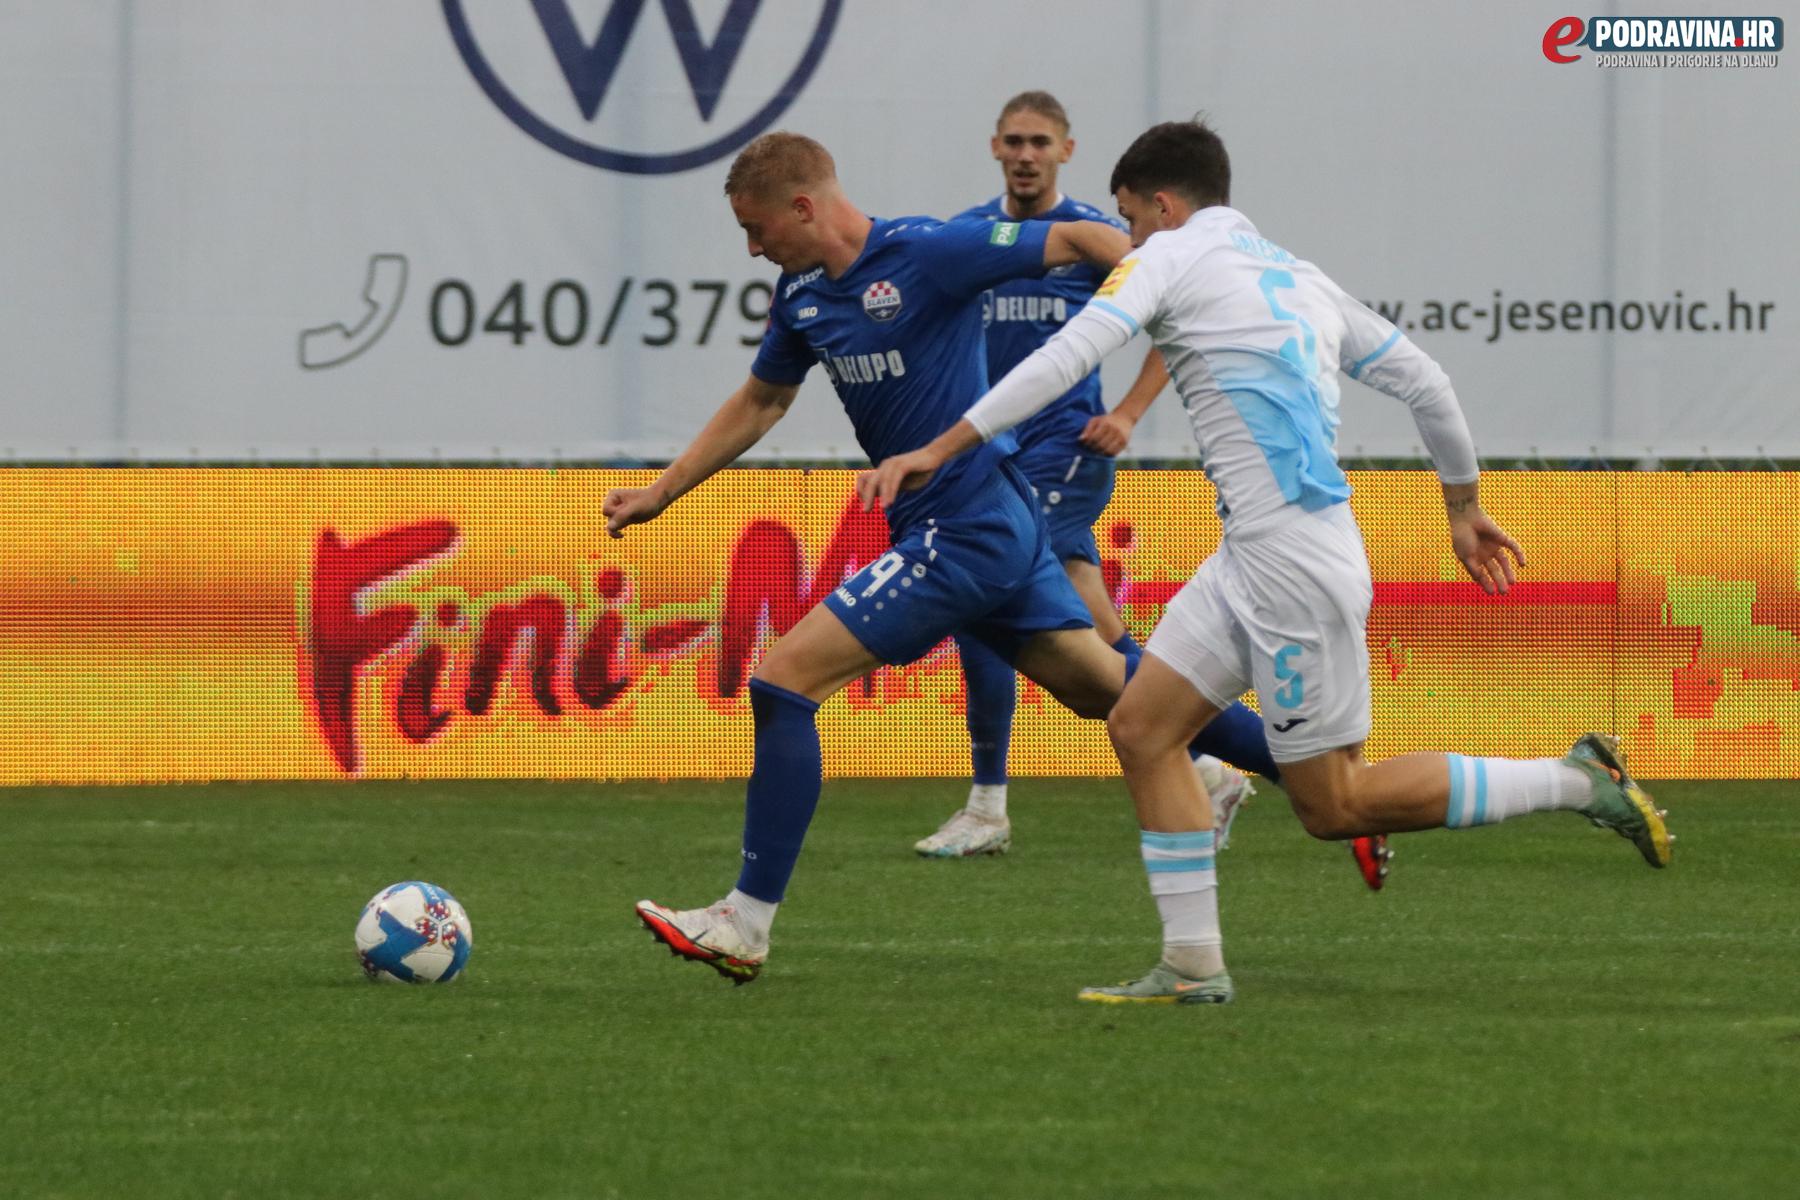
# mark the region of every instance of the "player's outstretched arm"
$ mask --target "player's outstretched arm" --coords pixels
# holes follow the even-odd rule
[[[1126,448],[1136,424],[1168,383],[1170,377],[1161,352],[1152,346],[1146,356],[1136,380],[1117,406],[1109,412],[1090,418],[1079,439],[1082,445],[1101,455],[1116,456]]]
[[[1103,221],[1059,221],[1052,225],[1045,242],[1044,265],[1046,269],[1084,262],[1108,272],[1132,250],[1129,236]]]
[[[652,521],[674,501],[749,450],[785,414],[798,391],[798,386],[770,384],[753,375],[728,399],[679,457],[647,488],[613,490],[605,499],[603,509],[609,535],[617,539],[628,526]]]
[[[1340,345],[1340,367],[1352,377],[1405,403],[1438,473],[1444,496],[1454,552],[1469,575],[1489,594],[1505,593],[1516,580],[1516,569],[1525,565],[1525,556],[1518,542],[1482,511],[1478,500],[1479,468],[1475,447],[1455,391],[1441,367],[1392,324],[1340,290],[1337,299],[1348,330]]]
[[[1489,594],[1504,594],[1516,580],[1516,568],[1525,566],[1525,556],[1520,544],[1486,514],[1479,505],[1478,482],[1442,485],[1454,551],[1467,572]]]
[[[1127,342],[1132,333],[1119,321],[1096,314],[1089,304],[1043,345],[1018,364],[956,423],[923,448],[887,459],[858,477],[857,489],[866,509],[878,500],[886,506],[901,492],[923,486],[944,462],[1002,433],[1045,408],[1098,365],[1103,357]],[[1092,223],[1113,233],[1110,227]]]

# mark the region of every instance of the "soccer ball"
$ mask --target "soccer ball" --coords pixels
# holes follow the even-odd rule
[[[445,983],[455,978],[465,967],[473,947],[473,929],[461,904],[449,892],[423,881],[410,881],[393,884],[374,896],[363,909],[355,928],[356,949],[364,972],[372,980],[396,980],[415,983]]]

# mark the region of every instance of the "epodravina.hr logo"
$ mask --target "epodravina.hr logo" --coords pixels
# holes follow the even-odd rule
[[[556,152],[603,169],[636,174],[669,174],[693,169],[733,153],[773,124],[806,86],[829,42],[844,0],[785,0],[766,6],[759,0],[729,0],[710,39],[702,30],[690,0],[544,0],[503,4],[442,0],[445,17],[460,55],[483,91],[513,123]],[[694,107],[668,101],[686,88]]]

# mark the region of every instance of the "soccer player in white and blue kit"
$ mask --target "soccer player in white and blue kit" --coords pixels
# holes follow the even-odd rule
[[[1133,660],[1141,651],[1116,610],[1102,574],[1093,527],[1114,491],[1114,456],[1124,449],[1136,424],[1169,380],[1160,355],[1151,349],[1132,387],[1109,414],[1104,407],[1097,368],[1013,431],[1020,448],[1013,460],[1031,485],[1049,530],[1051,549],[1090,611],[1100,638]],[[967,803],[914,848],[922,857],[951,859],[1005,852],[1011,846],[1007,761],[1017,696],[1015,674],[1009,664],[973,637],[955,639],[966,680],[966,716],[973,778]],[[1005,101],[989,147],[1002,170],[1005,191],[953,218],[992,222],[1116,220],[1061,193],[1056,180],[1076,148],[1065,108],[1048,91],[1025,91]],[[998,285],[983,299],[989,378],[998,380],[1056,333],[1092,296],[1106,275],[1086,263],[1076,263]],[[1248,779],[1219,760],[1280,783],[1259,716],[1240,702],[1229,706],[1202,730],[1191,748],[1214,806],[1218,846],[1225,848],[1235,812],[1253,790]],[[1391,855],[1384,835],[1352,840],[1352,859],[1367,886],[1378,891],[1386,879]]]
[[[754,767],[747,787],[742,862],[737,887],[715,904],[683,911],[643,900],[636,912],[658,941],[740,983],[757,977],[768,955],[769,933],[819,798],[822,765],[815,714],[822,701],[880,665],[913,662],[954,632],[973,635],[1081,716],[1103,718],[1124,688],[1126,659],[1096,636],[1090,615],[1052,552],[1025,480],[1009,462],[1015,443],[1002,436],[887,509],[893,548],[843,583],[774,644],[755,669],[749,688],[755,735]],[[780,132],[758,138],[738,154],[725,188],[751,252],[780,266],[766,334],[746,381],[650,488],[614,490],[603,505],[611,535],[659,516],[674,500],[741,455],[781,418],[810,368],[822,365],[872,462],[924,444],[954,423],[987,386],[980,295],[998,283],[1083,260],[1107,268],[1130,250],[1124,233],[1100,222],[943,222],[927,217],[872,220],[843,195],[830,154],[810,138]]]
[[[1121,985],[1083,989],[1080,999],[1103,1002],[1223,1003],[1236,995],[1221,952],[1211,808],[1184,751],[1196,731],[1254,686],[1293,807],[1308,832],[1327,840],[1438,827],[1471,828],[1542,810],[1569,809],[1626,837],[1653,868],[1669,864],[1673,839],[1648,794],[1631,777],[1614,738],[1585,734],[1563,759],[1515,760],[1417,752],[1370,765],[1362,756],[1371,718],[1366,624],[1372,592],[1369,569],[1335,452],[1340,370],[1407,404],[1442,483],[1453,549],[1472,578],[1490,592],[1507,591],[1524,559],[1517,543],[1479,508],[1477,459],[1459,404],[1443,370],[1389,322],[1354,300],[1314,266],[1267,239],[1229,203],[1230,163],[1217,135],[1198,121],[1161,124],[1141,135],[1119,160],[1110,185],[1138,250],[1117,267],[1081,314],[990,391],[963,419],[922,449],[890,460],[858,480],[865,499],[894,497],[1036,412],[1142,329],[1163,354],[1192,423],[1225,527],[1225,540],[1170,603],[1108,724],[1142,829],[1141,854],[1163,924],[1163,957],[1145,976]]]
[[[1099,371],[1091,372],[1014,432],[1019,448],[1012,460],[1030,484],[1048,528],[1051,550],[1088,608],[1101,639],[1132,658],[1141,652],[1115,609],[1102,574],[1093,526],[1113,494],[1114,458],[1169,378],[1159,355],[1152,349],[1132,387],[1111,415],[1104,409]],[[966,709],[973,779],[966,804],[914,848],[921,856],[948,859],[1003,853],[1011,846],[1007,761],[1018,690],[1012,666],[973,636],[957,636],[956,643],[966,682]],[[1067,113],[1053,94],[1026,90],[1004,103],[989,148],[1002,169],[1004,192],[952,218],[993,223],[1086,220],[1117,224],[1115,219],[1060,192],[1057,174],[1075,150]],[[1055,333],[1092,295],[1107,273],[1079,262],[995,286],[982,300],[989,378],[998,379]],[[1258,717],[1240,703],[1209,725],[1196,748],[1278,781]],[[1210,756],[1196,762],[1207,778],[1224,841],[1238,805],[1252,790],[1247,779]],[[1369,886],[1379,887],[1385,874],[1385,847],[1369,847]]]

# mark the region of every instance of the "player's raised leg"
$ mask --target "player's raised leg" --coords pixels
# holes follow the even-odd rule
[[[1525,761],[1427,753],[1407,754],[1370,766],[1361,754],[1370,726],[1369,660],[1365,632],[1372,589],[1361,541],[1345,510],[1331,509],[1303,524],[1220,555],[1195,575],[1197,584],[1207,575],[1210,587],[1184,589],[1169,611],[1182,609],[1183,627],[1235,601],[1236,627],[1243,629],[1242,652],[1269,725],[1270,738],[1294,809],[1309,832],[1323,839],[1343,839],[1440,827],[1467,828],[1545,810],[1571,809],[1630,838],[1653,867],[1668,862],[1667,834],[1653,804],[1627,775],[1614,747],[1596,739],[1582,739],[1568,757]]]
[[[1441,827],[1465,829],[1492,824],[1540,811],[1571,810],[1628,839],[1652,868],[1668,866],[1674,841],[1651,797],[1630,775],[1616,738],[1590,733],[1577,740],[1566,757],[1525,760],[1417,752],[1370,765],[1355,745],[1288,765],[1289,793],[1301,822],[1313,836],[1329,839]]]
[[[815,716],[821,702],[882,663],[827,606],[819,604],[774,645],[753,674],[749,687],[755,734],[754,766],[746,791],[741,871],[735,888],[721,900],[702,908],[678,911],[645,899],[636,906],[641,921],[671,952],[708,965],[740,985],[755,978],[767,958],[770,930],[816,809],[822,785],[821,754]]]

